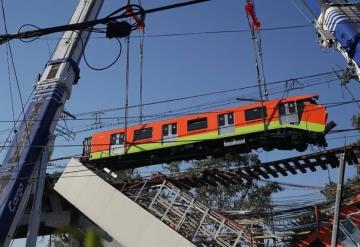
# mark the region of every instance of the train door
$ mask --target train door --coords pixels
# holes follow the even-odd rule
[[[298,125],[299,123],[299,115],[297,105],[295,101],[291,101],[293,102],[281,103],[279,106],[280,124],[284,125],[287,124],[293,124]]]
[[[218,116],[218,120],[219,132],[220,135],[231,133],[232,133],[235,131],[234,118],[234,114],[232,113],[225,113],[227,114],[222,114]]]
[[[83,156],[90,156],[91,151],[91,147],[92,137],[88,137],[84,139],[83,144]]]
[[[162,143],[167,143],[176,141],[177,137],[177,124],[175,123],[171,123],[173,124],[169,124],[163,125],[162,130]]]
[[[110,147],[109,151],[110,155],[117,155],[124,154],[125,149],[124,142],[124,133],[115,133],[110,136]]]

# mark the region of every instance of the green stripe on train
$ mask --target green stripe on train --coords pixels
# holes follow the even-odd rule
[[[157,142],[134,145],[130,147],[127,151],[128,154],[134,153],[138,153],[144,151],[148,151],[157,149],[170,147],[177,146],[199,142],[199,141],[220,139],[222,138],[254,133],[264,131],[264,123],[254,124],[255,125],[241,127],[237,127],[233,133],[219,135],[218,130],[212,131],[207,133],[195,134],[190,136],[182,137],[178,137],[175,142],[171,142],[164,144],[160,142],[162,141]],[[272,130],[282,128],[302,129],[303,130],[322,133],[325,129],[325,125],[321,124],[314,123],[302,121],[299,125],[290,124],[282,125],[277,121],[273,121],[267,124],[267,130]],[[118,153],[114,153],[110,154],[108,149],[104,151],[96,152],[91,154],[90,159],[92,160],[110,157],[115,156],[121,155],[125,152]]]

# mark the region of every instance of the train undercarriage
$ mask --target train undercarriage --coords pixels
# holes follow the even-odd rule
[[[175,146],[154,150],[108,157],[94,160],[82,159],[83,163],[89,164],[91,166],[95,165],[99,168],[106,167],[114,171],[140,167],[164,163],[170,163],[176,161],[198,160],[210,157],[223,157],[227,154],[244,154],[256,150],[262,149],[266,151],[270,151],[275,149],[282,150],[295,150],[302,152],[306,150],[309,145],[315,145],[321,147],[326,147],[327,145],[324,134],[291,129],[282,129],[280,130],[274,130],[263,132],[261,135],[255,134],[231,137],[218,140],[210,140]]]

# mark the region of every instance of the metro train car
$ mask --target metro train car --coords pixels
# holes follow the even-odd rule
[[[326,132],[327,112],[325,107],[316,103],[318,95],[303,95],[260,102],[255,102],[251,104],[189,115],[133,126],[94,133],[91,137],[85,138],[83,144],[83,156],[82,160],[88,164],[93,164],[108,167],[115,170],[138,167],[147,165],[184,160],[201,159],[209,156],[220,157],[228,153],[247,153],[254,149],[263,148],[266,152],[274,149],[303,151],[311,144],[322,147],[327,146],[325,138]]]

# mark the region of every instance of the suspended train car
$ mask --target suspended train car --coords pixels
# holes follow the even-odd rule
[[[84,162],[108,167],[114,170],[118,170],[160,163],[166,163],[181,160],[199,159],[209,156],[222,156],[227,153],[246,153],[254,149],[262,148],[267,151],[274,149],[289,150],[296,149],[303,152],[309,144],[320,146],[326,146],[325,135],[326,130],[327,112],[325,107],[316,103],[317,95],[303,95],[255,103],[224,109],[190,115],[128,127],[95,133],[84,140],[83,157]]]

